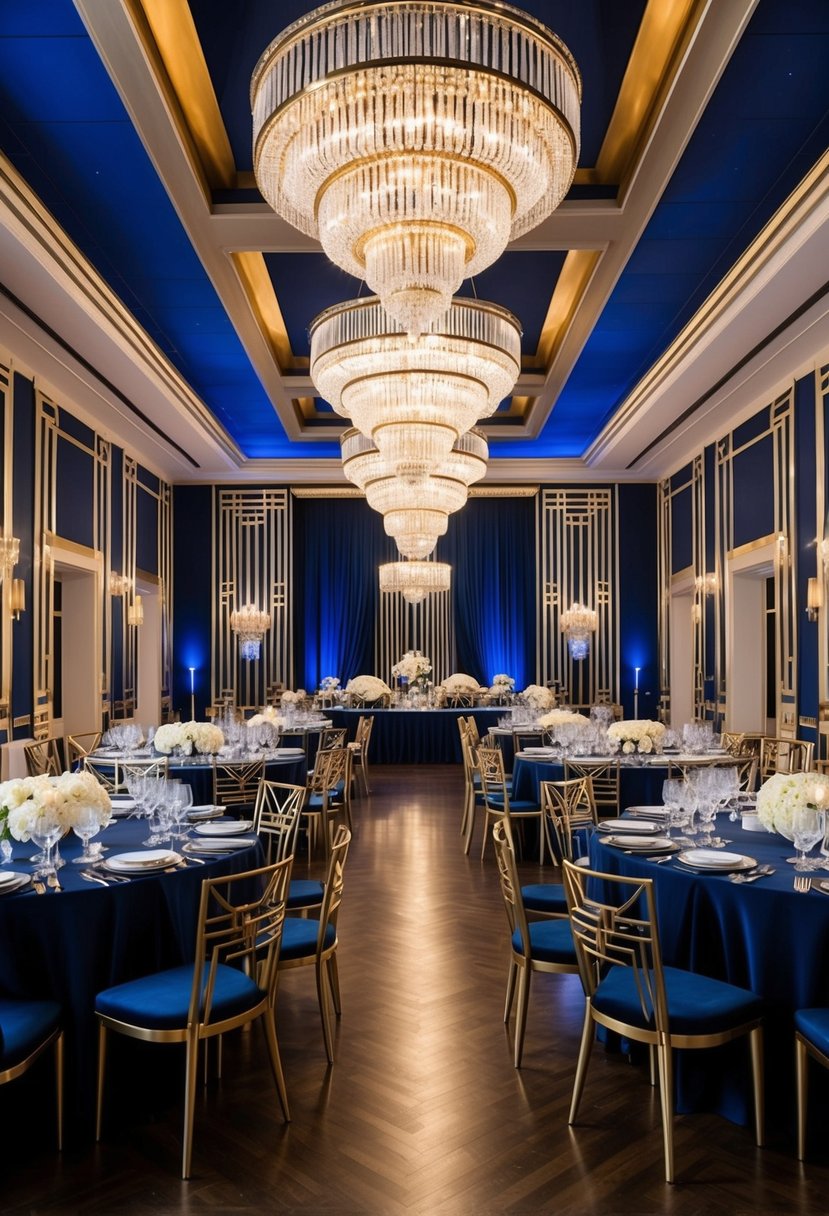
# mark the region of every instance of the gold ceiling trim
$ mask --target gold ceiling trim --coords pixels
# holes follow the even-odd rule
[[[244,292],[261,330],[267,338],[279,368],[283,372],[309,367],[308,357],[297,357],[293,353],[283,315],[262,253],[254,251],[237,251],[230,254]]]
[[[682,56],[699,21],[708,7],[708,0],[649,0],[632,51],[595,167],[584,171],[581,181],[590,184],[623,184],[633,169],[638,152],[681,63]]]
[[[362,491],[352,486],[304,486],[299,485],[289,487],[293,496],[300,499],[359,499],[365,497]],[[481,485],[469,488],[469,496],[481,498],[534,498],[539,492],[540,487],[536,485],[508,486],[503,485]]]
[[[138,28],[145,26],[151,35],[161,64],[179,105],[186,126],[194,143],[210,188],[234,188],[237,183],[236,168],[230,143],[189,6],[186,0],[127,0],[128,7]]]
[[[537,396],[515,395],[511,397],[509,409],[505,410],[500,410],[495,414],[481,421],[478,426],[482,428],[495,424],[496,432],[498,420],[507,419],[525,421],[533,406],[537,400]]]
[[[569,250],[550,301],[535,354],[531,357],[530,366],[546,369],[550,367],[576,313],[601,256],[602,250]]]
[[[529,498],[534,497],[540,492],[540,486],[536,485],[508,486],[500,485],[479,485],[469,488],[469,498]]]

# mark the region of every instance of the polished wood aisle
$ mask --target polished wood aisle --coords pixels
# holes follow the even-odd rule
[[[420,768],[372,770],[373,796],[355,802],[356,824],[340,924],[343,1017],[337,1028],[337,1062],[327,1068],[311,970],[286,974],[279,996],[279,1031],[293,1116],[291,1126],[282,1124],[260,1033],[236,1034],[226,1044],[224,1082],[204,1090],[197,1104],[193,1180],[179,1181],[181,1073],[177,1051],[132,1044],[133,1055],[113,1062],[114,1099],[103,1144],[56,1157],[51,1144],[51,1096],[42,1077],[0,1090],[4,1133],[0,1147],[2,1212],[73,1213],[288,1213],[478,1216],[499,1213],[668,1213],[672,1214],[823,1213],[829,1210],[829,1151],[817,1117],[811,1148],[818,1158],[801,1169],[788,1142],[757,1151],[747,1130],[705,1114],[676,1121],[677,1187],[664,1184],[657,1094],[640,1068],[599,1050],[595,1051],[578,1129],[566,1123],[582,1010],[577,977],[536,976],[521,1072],[512,1066],[511,1033],[501,1024],[508,954],[506,927],[491,851],[484,864],[463,855],[458,829],[462,780],[456,768]],[[139,1078],[153,1078],[148,1098]],[[527,864],[527,879],[537,877],[538,866]]]

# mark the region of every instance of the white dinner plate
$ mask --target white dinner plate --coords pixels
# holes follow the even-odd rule
[[[284,757],[303,756],[305,753],[303,748],[295,747],[278,747],[275,752],[275,757]]]
[[[522,749],[524,755],[552,755],[554,750],[551,746],[529,746]]]
[[[716,872],[720,871],[724,872],[754,868],[757,864],[756,859],[744,855],[718,850],[700,848],[687,850],[679,854],[677,860],[694,869]]]
[[[663,836],[650,837],[646,839],[636,836],[627,836],[621,834],[613,836],[608,836],[602,842],[607,844],[633,852],[640,852],[644,854],[659,853],[668,853],[677,851],[679,847],[676,843]]]
[[[662,806],[631,806],[627,808],[627,813],[632,816],[646,819],[659,820],[664,820],[668,818],[668,811],[666,807]]]
[[[31,875],[27,873],[12,871],[7,871],[0,874],[0,894],[7,894],[18,890],[30,884],[32,880]]]
[[[220,837],[222,838],[211,838],[193,839],[184,844],[183,849],[184,853],[211,854],[221,854],[251,847],[257,843],[257,838]]]
[[[231,820],[227,821],[213,822],[196,825],[193,830],[200,835],[217,837],[226,836],[248,832],[253,826],[253,820]]]
[[[656,834],[662,831],[662,825],[651,822],[625,818],[603,820],[598,825],[599,832],[650,835]]]
[[[190,807],[187,813],[187,817],[192,820],[210,819],[222,816],[226,810],[226,806],[218,804],[199,804]]]
[[[179,863],[182,859],[179,854],[170,850],[163,849],[123,853],[114,855],[103,862],[105,868],[121,873],[139,874],[144,872],[151,873]]]

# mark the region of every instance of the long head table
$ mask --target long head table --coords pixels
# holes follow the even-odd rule
[[[202,879],[242,872],[263,863],[260,844],[167,873],[146,874],[106,887],[84,881],[79,874],[84,867],[73,863],[81,850],[81,842],[71,833],[59,843],[65,864],[59,872],[62,891],[37,895],[32,885],[16,893],[0,895],[0,989],[7,998],[52,999],[60,1004],[66,1037],[66,1110],[72,1114],[66,1127],[71,1139],[90,1139],[94,1128],[96,1042],[95,995],[104,988],[193,960]],[[139,819],[116,820],[98,838],[110,853],[140,849],[148,833],[147,822]],[[9,870],[31,871],[32,844],[17,844]]]
[[[333,709],[328,712],[334,726],[348,727],[349,739],[353,739],[360,716],[370,716],[374,721],[369,751],[369,759],[371,764],[430,764],[461,763],[462,759],[457,721],[460,716],[473,716],[482,735],[489,731],[506,712],[503,708],[494,707],[485,709],[434,709],[418,710],[396,709]]]
[[[793,891],[793,867],[785,861],[793,852],[791,843],[778,835],[745,831],[726,816],[719,816],[717,831],[730,842],[726,847],[774,867],[775,873],[750,884],[736,884],[725,875],[682,871],[674,860],[658,864],[603,843],[600,834],[593,835],[590,848],[591,867],[606,873],[653,878],[664,962],[748,988],[766,1000],[767,1112],[790,1134],[794,1115],[794,1064],[793,1013],[799,1008],[829,1005],[829,897],[817,890],[804,895]],[[677,1109],[683,1111],[715,1109],[735,1122],[749,1123],[752,1118],[746,1044],[737,1042],[710,1053],[678,1052]],[[814,879],[829,879],[829,874],[818,872]]]

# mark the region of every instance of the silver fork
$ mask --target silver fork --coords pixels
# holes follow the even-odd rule
[[[795,875],[794,880],[794,889],[796,892],[803,893],[810,891],[812,882],[812,878],[807,875]]]

